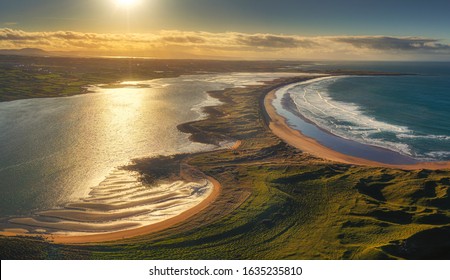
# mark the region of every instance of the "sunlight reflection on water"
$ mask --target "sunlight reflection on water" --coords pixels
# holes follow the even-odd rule
[[[184,76],[176,78],[137,82],[125,82],[123,88],[106,88],[92,87],[94,93],[64,98],[54,98],[32,99],[0,103],[0,177],[1,205],[0,216],[29,214],[37,210],[52,208],[87,196],[92,186],[99,184],[114,168],[127,164],[132,158],[197,151],[214,148],[214,146],[193,143],[188,140],[188,135],[177,130],[176,125],[203,117],[199,104],[212,105],[212,99],[208,98],[207,91],[248,84],[254,84],[293,74],[279,73],[233,73]]]

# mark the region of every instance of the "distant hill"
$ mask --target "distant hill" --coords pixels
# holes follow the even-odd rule
[[[28,56],[50,56],[53,54],[52,53],[45,51],[41,49],[35,48],[24,48],[22,49],[0,49],[0,55],[9,55]]]

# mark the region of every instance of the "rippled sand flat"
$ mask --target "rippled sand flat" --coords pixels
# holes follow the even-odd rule
[[[196,206],[211,194],[213,187],[212,183],[206,179],[200,179],[195,182],[178,181],[149,185],[142,184],[137,173],[121,170],[115,170],[103,181],[97,186],[93,188],[87,197],[79,201],[70,203],[59,209],[52,209],[35,213],[32,217],[11,218],[8,222],[23,231],[36,232],[46,232],[75,235],[110,232],[126,230],[158,223],[176,216]]]

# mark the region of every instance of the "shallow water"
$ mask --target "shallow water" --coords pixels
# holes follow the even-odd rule
[[[79,201],[70,203],[58,208],[36,212],[32,217],[22,217],[10,219],[7,224],[0,226],[7,230],[12,227],[37,232],[69,233],[73,235],[82,235],[88,233],[95,233],[125,230],[153,224],[176,216],[200,203],[212,193],[213,189],[212,183],[204,179],[200,179],[194,182],[177,181],[164,183],[156,185],[143,185],[137,173],[121,170],[114,170],[97,186],[92,189],[88,196]]]
[[[189,135],[179,132],[176,127],[179,124],[201,118],[203,106],[218,104],[218,101],[208,96],[206,91],[253,84],[289,75],[268,73],[234,73],[185,76],[175,78],[136,82],[125,82],[122,88],[109,89],[103,88],[93,88],[94,93],[64,98],[54,98],[32,99],[0,103],[0,185],[0,217],[15,215],[28,215],[37,211],[52,209],[86,197],[92,189],[105,179],[111,171],[120,166],[128,164],[133,158],[213,149],[215,146],[193,143],[188,140]]]

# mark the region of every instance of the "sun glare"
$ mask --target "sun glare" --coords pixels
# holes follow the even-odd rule
[[[140,1],[138,0],[115,0],[115,1],[117,5],[117,6],[129,8],[135,5]]]

